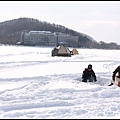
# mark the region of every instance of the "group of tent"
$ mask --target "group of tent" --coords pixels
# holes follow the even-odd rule
[[[52,56],[62,56],[71,57],[71,55],[79,54],[77,50],[75,49],[77,48],[73,48],[71,52],[69,49],[69,48],[63,45],[59,45],[61,46],[55,47],[52,51]]]

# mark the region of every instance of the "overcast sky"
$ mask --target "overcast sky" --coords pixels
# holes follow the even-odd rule
[[[52,24],[58,24],[73,30],[89,35],[98,42],[103,41],[108,43],[113,42],[120,44],[120,1],[94,1],[96,2],[90,1],[63,1],[0,1],[0,22],[3,22],[8,20],[17,19],[21,17],[25,17],[32,18],[42,21],[44,21],[48,22]]]

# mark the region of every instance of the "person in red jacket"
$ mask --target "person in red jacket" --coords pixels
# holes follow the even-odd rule
[[[114,84],[118,85],[119,87],[120,77],[120,64],[113,72],[111,83],[107,86],[110,86]]]
[[[93,71],[92,66],[93,65],[89,64],[87,69],[86,67],[84,71],[83,70],[82,78],[82,82],[96,82],[97,81],[96,78],[95,72]]]

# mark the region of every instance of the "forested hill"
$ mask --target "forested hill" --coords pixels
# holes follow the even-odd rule
[[[99,42],[99,43],[90,36],[85,34],[86,33],[81,33],[76,31],[69,28],[67,28],[61,25],[58,25],[54,23],[52,24],[48,22],[42,21],[36,19],[30,18],[17,18],[19,19],[14,19],[7,21],[1,22],[0,25],[0,44],[7,44],[14,45],[18,42],[20,41],[21,32],[25,30],[28,31],[34,30],[35,31],[46,31],[57,32],[61,32],[67,34],[69,34],[75,36],[79,36],[79,40],[78,47],[81,48],[89,48],[106,49],[120,49],[120,45],[118,45],[115,43],[106,43],[103,41]]]

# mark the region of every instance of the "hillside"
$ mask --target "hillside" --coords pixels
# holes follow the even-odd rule
[[[102,41],[99,43],[90,36],[85,34],[86,33],[81,33],[71,29],[65,27],[61,25],[51,24],[47,22],[43,22],[39,20],[31,18],[17,18],[19,19],[15,19],[3,22],[0,23],[0,44],[3,44],[16,45],[16,43],[20,41],[21,32],[25,30],[28,31],[34,30],[37,31],[46,31],[57,32],[61,32],[67,34],[69,34],[75,36],[79,36],[79,39],[78,48],[89,48],[106,49],[120,49],[120,46],[115,43],[106,43]]]

